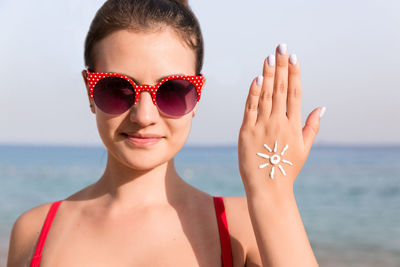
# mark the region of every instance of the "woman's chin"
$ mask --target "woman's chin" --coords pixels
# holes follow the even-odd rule
[[[175,154],[171,154],[171,150],[167,149],[167,147],[162,145],[163,140],[160,140],[160,142],[156,144],[151,145],[152,149],[148,146],[144,148],[142,147],[137,147],[130,144],[126,144],[117,152],[119,160],[123,162],[123,164],[130,168],[137,170],[144,171],[152,169],[158,166],[163,164],[173,158]],[[157,145],[157,149],[153,148]]]

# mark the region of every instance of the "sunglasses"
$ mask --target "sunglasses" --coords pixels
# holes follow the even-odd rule
[[[89,69],[85,69],[90,87],[90,96],[98,107],[104,112],[110,114],[122,114],[133,106],[138,100],[139,96],[142,91],[150,91],[153,102],[157,107],[159,111],[165,115],[172,117],[179,117],[184,115],[193,110],[196,104],[200,100],[201,90],[205,82],[205,77],[201,74],[197,76],[192,76],[176,75],[165,77],[155,85],[138,85],[130,78],[122,74],[116,73],[112,73],[90,72]]]

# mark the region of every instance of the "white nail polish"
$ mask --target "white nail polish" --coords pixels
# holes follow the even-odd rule
[[[289,60],[292,65],[296,65],[297,59],[297,58],[296,54],[291,54],[289,58]]]
[[[279,45],[278,50],[281,55],[285,55],[287,50],[287,44],[283,43]]]
[[[271,54],[271,55],[268,56],[268,65],[272,67],[273,66],[275,65],[275,56]]]
[[[262,85],[263,80],[263,76],[262,75],[258,75],[260,76],[257,76],[256,83],[258,86]]]
[[[320,114],[320,118],[322,118],[325,113],[326,109],[325,105],[324,107],[322,107]]]

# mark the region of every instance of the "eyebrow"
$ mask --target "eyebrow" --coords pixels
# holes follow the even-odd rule
[[[158,83],[162,80],[168,77],[173,76],[187,76],[184,74],[169,74],[171,75],[167,75],[162,77],[158,79],[156,83]],[[121,74],[128,77],[132,80],[138,85],[140,85],[134,78],[128,75],[121,73],[119,74]]]

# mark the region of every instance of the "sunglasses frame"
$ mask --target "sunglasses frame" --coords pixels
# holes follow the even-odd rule
[[[164,78],[155,85],[154,86],[147,84],[138,85],[130,78],[125,75],[117,73],[105,72],[107,73],[99,72],[92,72],[88,69],[85,70],[90,87],[90,98],[93,99],[93,92],[96,85],[101,79],[109,77],[117,77],[122,78],[126,80],[131,84],[134,89],[135,93],[135,99],[134,104],[136,104],[138,100],[139,96],[142,91],[148,91],[151,93],[153,104],[156,105],[156,95],[157,91],[162,84],[167,81],[175,79],[183,79],[188,81],[192,83],[195,87],[197,91],[197,103],[201,97],[201,91],[204,85],[205,81],[205,77],[201,74],[195,76],[185,75],[172,75]]]

